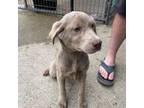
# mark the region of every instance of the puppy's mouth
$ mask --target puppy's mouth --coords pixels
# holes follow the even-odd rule
[[[93,48],[90,52],[90,54],[95,53],[101,50],[101,48]]]
[[[84,52],[87,52],[85,53],[91,54],[96,53],[96,52],[101,50],[101,47],[97,47],[99,48],[92,48]]]
[[[80,49],[82,48],[77,48],[77,51],[82,52],[84,52],[88,54],[92,54],[96,52],[101,50],[102,42],[98,42],[100,43],[94,44],[90,47],[92,48]]]

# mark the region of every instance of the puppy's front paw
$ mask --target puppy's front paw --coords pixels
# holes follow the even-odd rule
[[[67,104],[66,100],[61,100],[63,99],[59,100],[58,104],[58,108],[67,108]]]
[[[49,69],[48,69],[43,72],[43,76],[48,76],[49,74]]]

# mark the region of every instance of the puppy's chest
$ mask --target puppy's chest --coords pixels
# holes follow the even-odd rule
[[[87,70],[89,65],[89,61],[87,59],[83,61],[84,60],[78,60],[80,59],[76,60],[70,61],[65,65],[65,71],[66,69],[65,74],[65,76],[71,79],[79,79],[79,77],[80,77],[84,74],[85,74]]]

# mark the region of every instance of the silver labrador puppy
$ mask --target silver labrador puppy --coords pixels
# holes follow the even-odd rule
[[[101,45],[102,41],[100,39],[97,35],[96,30],[96,24],[93,18],[87,14],[83,12],[78,11],[74,11],[65,15],[60,21],[56,21],[53,25],[49,35],[53,41],[53,45],[56,37],[57,37],[61,44],[61,48],[56,58],[51,64],[47,70],[42,74],[45,76],[49,75],[53,78],[57,78],[58,85],[59,91],[58,108],[67,108],[66,92],[65,85],[65,80],[68,78],[72,78],[78,81],[79,83],[78,102],[79,108],[84,108],[86,107],[84,95],[85,87],[86,73],[88,69],[89,65],[89,59],[87,54],[92,54],[101,49]]]

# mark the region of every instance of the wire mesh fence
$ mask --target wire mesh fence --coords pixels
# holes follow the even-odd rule
[[[18,0],[19,8],[24,9],[26,9],[38,12],[50,13],[54,14],[63,15],[69,12],[74,10],[75,11],[83,11],[91,15],[93,15],[96,20],[102,21],[106,23],[108,23],[109,14],[112,1],[113,0]]]

